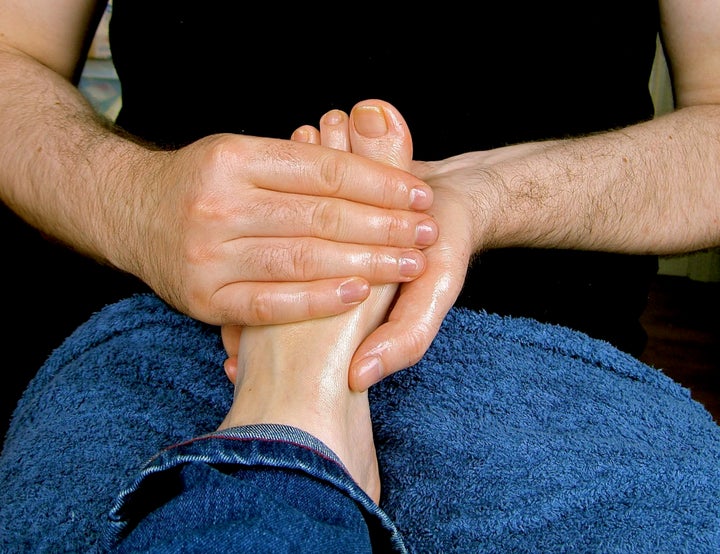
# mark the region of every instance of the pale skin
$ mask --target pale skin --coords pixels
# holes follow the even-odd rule
[[[2,199],[32,223],[90,255],[138,275],[174,306],[206,322],[224,325],[250,325],[303,319],[342,312],[369,295],[368,283],[403,283],[388,320],[361,343],[350,364],[349,383],[354,390],[363,390],[392,373],[416,363],[426,351],[460,291],[470,258],[488,249],[514,246],[663,254],[690,252],[720,244],[720,0],[660,0],[662,37],[672,76],[677,110],[655,120],[596,135],[559,141],[522,144],[485,152],[471,152],[442,161],[413,161],[409,174],[388,166],[384,174],[373,160],[332,149],[307,150],[307,144],[216,136],[173,154],[152,152],[114,136],[93,120],[90,110],[66,79],[75,67],[93,3],[82,0],[2,0],[0,24],[0,192]],[[315,203],[294,224],[293,256],[283,256],[290,237],[270,238],[279,233],[248,214],[259,204],[277,202],[282,212],[283,196],[262,179],[280,149],[310,169],[299,173],[283,165],[285,182],[296,191],[327,189],[329,167],[346,171],[349,179],[340,197],[373,204],[381,190],[389,191],[381,206],[354,206],[344,235],[322,236]],[[243,185],[232,188],[213,162],[234,158],[232,176]],[[254,265],[258,255],[276,269],[270,279]],[[440,230],[440,237],[420,231],[428,214]],[[338,198],[325,199],[329,215],[346,214],[337,205]],[[379,227],[368,231],[365,209],[379,216]],[[257,271],[238,275],[237,256]],[[237,354],[237,340],[225,342],[230,358]],[[189,171],[199,159],[208,171]],[[413,252],[419,258],[401,263],[405,252]],[[142,180],[145,175],[160,175],[150,184]],[[243,224],[227,222],[240,214]],[[402,268],[414,267],[412,275],[402,274]],[[331,267],[322,267],[321,260],[332,260]],[[343,281],[352,290],[340,293]],[[126,205],[121,198],[139,199]],[[53,187],[43,186],[52,175]],[[89,221],[87,214],[102,214]]]
[[[248,327],[241,335],[237,364],[226,364],[227,375],[236,384],[234,402],[220,429],[255,423],[274,423],[292,425],[313,434],[331,448],[343,462],[351,476],[376,503],[380,499],[380,482],[372,432],[367,392],[352,392],[348,387],[348,368],[353,353],[362,339],[382,322],[397,289],[397,284],[374,286],[369,298],[354,310],[332,317],[282,325]],[[344,150],[401,168],[408,167],[412,158],[412,142],[406,124],[394,107],[384,102],[372,100],[360,103],[353,108],[349,118],[343,111],[333,110],[323,116],[318,129],[308,126],[298,129],[293,135],[293,140]]]

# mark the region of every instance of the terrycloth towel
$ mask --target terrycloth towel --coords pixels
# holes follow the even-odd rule
[[[370,395],[384,493],[380,504],[397,523],[411,552],[720,552],[720,429],[701,405],[691,399],[688,391],[663,374],[604,343],[567,329],[527,320],[452,310],[424,360],[371,388]],[[229,408],[233,390],[222,370],[224,355],[218,331],[174,312],[153,295],[140,295],[107,307],[69,337],[40,370],[19,403],[0,458],[0,552],[93,552],[104,518],[115,496],[147,458],[164,446],[214,430]]]

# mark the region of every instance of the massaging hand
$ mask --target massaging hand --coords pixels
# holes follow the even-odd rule
[[[432,186],[434,193],[434,203],[428,213],[434,217],[440,230],[438,242],[424,250],[427,260],[427,269],[418,279],[400,285],[398,298],[386,322],[365,339],[356,352],[351,365],[349,381],[353,390],[363,390],[394,372],[413,365],[424,355],[438,331],[443,320],[459,295],[472,256],[488,248],[512,246],[515,232],[504,217],[502,208],[508,205],[507,190],[502,181],[504,168],[543,148],[545,145],[528,143],[489,151],[474,152],[435,162],[413,162],[412,173]]]
[[[0,196],[3,202],[40,231],[86,255],[139,277],[173,307],[206,323],[243,325],[276,324],[343,313],[368,296],[371,284],[410,281],[424,271],[425,259],[420,249],[436,241],[437,227],[422,224],[430,219],[423,213],[432,203],[432,189],[409,173],[343,152],[293,142],[234,135],[214,135],[174,152],[155,151],[110,130],[70,81],[84,52],[89,24],[97,7],[96,2],[43,2],[4,2],[0,24],[0,102],[3,114],[0,137]]]
[[[295,142],[228,135],[211,136],[176,152],[153,154],[163,161],[152,173],[155,178],[153,188],[139,199],[131,226],[143,237],[132,262],[117,264],[143,278],[161,297],[180,310],[207,323],[249,325],[283,323],[343,313],[367,297],[370,284],[411,281],[425,269],[425,259],[420,249],[435,241],[437,227],[426,228],[429,217],[420,211],[430,207],[433,193],[425,183],[404,172],[357,156]]]
[[[424,251],[427,258],[427,267],[425,273],[413,282],[401,284],[396,302],[386,321],[364,340],[358,348],[351,364],[349,379],[350,387],[354,390],[364,390],[394,372],[413,365],[424,355],[438,331],[441,323],[460,293],[473,249],[473,214],[470,209],[473,204],[466,191],[455,183],[462,183],[461,168],[447,168],[431,163],[414,162],[413,173],[426,180],[433,187],[434,195],[433,206],[429,212],[437,222],[440,232],[439,240]]]

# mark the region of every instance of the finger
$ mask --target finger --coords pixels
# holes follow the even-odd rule
[[[355,352],[349,369],[348,382],[351,389],[358,392],[364,391],[391,374],[411,366],[422,358],[437,334],[443,319],[450,307],[428,299],[422,290],[418,291],[418,287],[401,286],[397,300],[386,322],[381,325],[363,341]],[[430,301],[430,306],[420,304]]]
[[[239,214],[232,229],[233,236],[254,237],[290,237],[313,236],[338,242],[411,247],[424,247],[434,243],[438,238],[437,225],[432,217],[424,213],[399,210],[386,210],[371,206],[336,199],[263,192],[247,196],[243,213]],[[208,233],[213,232],[213,222],[209,221],[204,230]]]
[[[275,140],[270,147],[267,140],[245,136],[243,143],[223,144],[222,154],[224,165],[228,165],[225,157],[233,157],[233,149],[238,148],[237,157],[245,162],[242,169],[256,186],[269,190],[325,197],[341,198],[385,208],[427,210],[432,204],[432,189],[425,183],[410,173],[367,158],[333,149],[317,148],[312,144],[288,140],[278,144]],[[254,156],[247,156],[247,149],[252,147],[250,141],[261,141]],[[297,170],[302,165],[302,171]]]
[[[370,293],[370,286],[365,280],[357,278],[346,278],[297,283],[240,282],[225,286],[213,296],[212,301],[215,316],[209,319],[218,325],[231,325],[252,326],[290,323],[331,316],[346,312],[364,301]],[[237,346],[233,346],[234,338],[231,330],[227,337],[228,354],[233,354]]]
[[[464,275],[464,271],[455,268],[448,270],[441,265],[437,268],[430,262],[428,271],[415,281],[401,285],[397,300],[388,317],[387,322],[380,326],[363,341],[356,351],[351,362],[349,373],[349,385],[352,390],[363,391],[389,375],[417,363],[426,352],[436,335],[444,319],[459,294],[462,284],[462,279],[453,278],[452,275]]]
[[[260,238],[256,239],[241,239],[225,243],[211,253],[216,261],[205,259],[192,270],[196,274],[191,274],[195,281],[214,290],[225,284],[241,280],[264,282],[281,281],[292,282],[311,281],[348,276],[361,276],[372,284],[408,281],[417,277],[424,271],[426,264],[425,256],[421,250],[391,247],[370,247],[359,244],[338,243],[312,238],[287,239],[277,238]],[[203,275],[208,265],[218,268],[214,273]]]

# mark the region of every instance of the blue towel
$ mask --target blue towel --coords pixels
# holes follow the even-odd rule
[[[384,490],[380,505],[398,525],[411,552],[720,552],[720,428],[688,391],[662,373],[602,342],[558,326],[455,309],[450,312],[432,346],[421,362],[388,378],[371,389],[370,398]],[[152,295],[139,295],[107,307],[75,331],[43,366],[19,402],[0,457],[0,552],[93,552],[112,501],[145,460],[165,446],[214,430],[229,408],[233,390],[222,370],[224,355],[218,330],[178,314]]]

